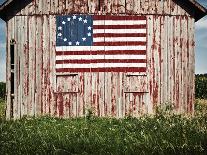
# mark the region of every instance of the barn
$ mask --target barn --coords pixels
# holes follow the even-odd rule
[[[34,116],[47,115],[66,118],[71,117],[82,117],[91,109],[96,116],[105,117],[114,117],[121,118],[127,116],[137,117],[144,114],[154,114],[157,106],[171,105],[177,113],[193,113],[194,109],[194,85],[195,53],[194,49],[195,43],[194,38],[195,22],[205,16],[207,11],[204,7],[194,0],[23,0],[8,0],[0,6],[0,17],[6,22],[7,28],[7,54],[6,59],[7,107],[6,114],[8,119],[12,118],[16,119],[26,116]]]

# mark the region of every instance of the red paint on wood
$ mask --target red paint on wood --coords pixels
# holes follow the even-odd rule
[[[126,29],[146,29],[146,24],[142,24],[138,25],[120,25],[122,26],[118,25],[95,25],[94,24],[93,29],[123,29],[123,27]],[[129,34],[128,36],[130,36]]]
[[[76,64],[80,63],[83,64],[98,63],[146,63],[146,60],[144,59],[131,59],[127,60],[113,59],[114,60],[110,59],[106,59],[92,60],[85,60],[81,59],[83,60],[58,60],[57,59],[56,64],[65,64],[69,63],[74,64],[72,63]]]
[[[135,37],[146,37],[146,33],[103,33],[105,34],[101,33],[95,33],[97,34],[93,34],[94,39],[95,38],[100,37],[128,37],[126,36]]]
[[[100,15],[96,16],[97,15],[93,16],[93,19],[96,20],[146,20],[146,16],[116,16],[114,15],[115,16],[108,15],[110,16],[104,15]]]
[[[66,68],[56,69],[56,72],[146,72],[146,68],[144,67],[140,67],[134,68],[136,67],[132,68],[133,67],[129,68],[121,67],[123,68]]]
[[[94,42],[93,45],[96,46],[104,46],[102,45],[107,46],[123,46],[138,45],[146,45],[146,42],[136,41],[134,42]]]
[[[133,54],[136,55],[146,55],[146,50],[118,50],[114,51],[116,50],[112,50],[106,51],[101,50],[99,51],[58,51],[57,50],[56,55],[118,55],[122,54],[129,55]]]

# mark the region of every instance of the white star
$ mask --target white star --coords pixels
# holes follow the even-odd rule
[[[72,42],[68,42],[69,45],[72,45]]]
[[[86,38],[82,38],[83,41],[86,41]]]
[[[60,26],[59,25],[58,30],[62,30],[62,27]]]
[[[90,32],[86,35],[91,36],[91,33]]]
[[[86,23],[87,23],[87,19],[84,19],[83,22]]]
[[[63,33],[58,33],[58,37],[59,35],[61,38],[62,34]]]
[[[76,44],[77,45],[79,45],[81,43],[77,41]]]
[[[92,27],[90,26],[89,25],[88,30],[91,30]]]
[[[64,25],[67,23],[64,21],[61,23]]]
[[[77,18],[80,20],[78,21],[82,21],[82,17]]]
[[[75,16],[74,14],[73,19],[76,19],[76,15]]]
[[[68,21],[71,21],[71,18],[67,18]]]
[[[64,38],[65,43],[67,40],[67,38]]]

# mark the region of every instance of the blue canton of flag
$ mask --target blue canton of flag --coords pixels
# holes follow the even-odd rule
[[[56,41],[56,46],[92,46],[93,42],[93,23],[92,16],[88,15],[69,15],[65,16],[57,16],[56,19],[56,26],[57,24],[56,33],[57,31],[56,36],[57,40]]]

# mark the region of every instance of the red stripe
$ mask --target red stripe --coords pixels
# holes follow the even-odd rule
[[[146,20],[146,16],[118,16],[104,15],[94,15],[93,18],[93,20]]]
[[[124,67],[119,68],[115,67],[117,68],[71,68],[73,69],[69,68],[64,68],[56,69],[56,72],[146,72],[146,67],[140,67],[122,68]]]
[[[96,46],[122,46],[137,45],[146,45],[146,42],[136,41],[132,42],[94,42],[93,45]]]
[[[56,55],[113,55],[124,54],[128,55],[132,54],[137,55],[144,55],[146,54],[146,50],[116,50],[116,51],[111,50],[109,51],[56,51]]]
[[[146,59],[127,59],[123,60],[117,59],[110,60],[112,59],[95,59],[91,60],[56,60],[56,64],[83,64],[98,63],[146,63]]]
[[[96,29],[144,29],[145,28],[146,30],[146,24],[142,24],[144,25],[94,25],[93,28]]]
[[[146,33],[125,33],[121,34],[115,33],[99,33],[97,34],[93,34],[93,37],[146,37]]]

